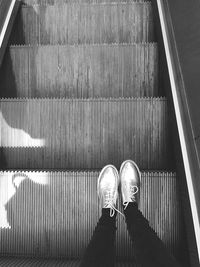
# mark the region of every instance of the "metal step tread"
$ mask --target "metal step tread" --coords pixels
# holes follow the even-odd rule
[[[81,169],[102,168],[107,161],[119,166],[120,162],[128,158],[134,158],[143,169],[172,169],[172,149],[168,127],[167,104],[166,98],[134,98],[124,99],[119,99],[0,99],[1,145],[1,165],[9,169],[31,168],[38,169]]]
[[[99,205],[97,193],[97,182],[99,171],[67,171],[63,172],[13,171],[0,172],[1,208],[1,226],[0,230],[1,238],[0,255],[22,256],[48,258],[81,258],[88,244],[99,218],[101,214],[101,209]],[[181,247],[184,242],[183,222],[178,184],[175,173],[169,172],[149,171],[142,171],[140,199],[140,209],[158,235],[176,257],[180,253]],[[134,259],[134,252],[126,228],[125,222],[122,216],[117,216],[116,253],[118,260],[130,260]],[[122,210],[121,198],[118,201],[118,208]]]
[[[22,49],[32,50],[33,49],[47,49],[49,48],[54,49],[58,48],[62,49],[67,48],[71,49],[73,48],[78,49],[86,48],[90,49],[105,48],[117,48],[119,49],[124,47],[126,48],[131,47],[136,49],[144,48],[148,48],[152,47],[156,49],[157,49],[157,42],[142,42],[136,43],[138,42],[125,43],[127,42],[121,43],[114,42],[110,43],[93,43],[87,44],[89,43],[85,43],[79,44],[81,43],[67,44],[19,44],[21,45],[15,44],[11,44],[8,49],[14,51],[12,50],[16,50],[20,51]]]
[[[42,5],[54,5],[70,3],[70,4],[77,3],[95,4],[100,3],[126,3],[124,4],[133,3],[151,3],[151,1],[147,0],[21,0],[22,4],[23,4],[27,6]]]
[[[18,15],[11,37],[11,43],[22,44],[35,44],[39,43],[44,44],[52,44],[95,43],[106,43],[119,42],[117,43],[130,42],[153,41],[154,39],[152,9],[150,3],[140,3],[132,2],[127,4],[123,3],[82,4],[78,3],[69,4],[26,6],[22,6],[21,10]]]
[[[24,44],[20,45],[16,44],[12,44],[8,47],[11,48],[30,48],[47,47],[84,47],[95,47],[99,46],[108,47],[112,46],[114,47],[119,46],[117,47],[128,46],[157,46],[157,42],[142,42],[136,43],[138,42],[125,43],[127,42],[121,43],[114,42],[110,43],[98,43],[92,44],[94,43],[89,44],[85,43],[79,44],[80,43],[68,44]]]
[[[22,5],[22,8],[31,8],[38,7],[36,8],[49,7],[54,7],[56,8],[60,6],[83,6],[118,6],[128,6],[133,5],[138,6],[143,5],[141,6],[149,5],[151,6],[152,5],[151,1],[140,0],[118,1],[114,0],[116,1],[108,0],[110,1],[97,1],[93,0],[93,2],[85,1],[83,0],[81,3],[81,0],[74,1],[72,0],[63,0],[55,2],[53,5],[50,3],[47,2],[50,1],[55,1],[53,0],[40,0],[43,2],[39,3],[31,4],[26,4]],[[20,0],[22,1],[24,0]],[[30,0],[26,0],[28,1]],[[37,1],[39,0],[35,0]]]
[[[7,52],[0,73],[1,97],[64,97],[71,98],[110,97],[131,97],[158,96],[158,52],[156,43],[143,43],[135,44],[106,44],[84,45],[63,45],[11,46]]]
[[[0,257],[0,265],[8,267],[38,267],[38,265],[41,267],[79,267],[81,262],[80,260],[54,260],[48,259],[50,260],[27,258],[21,258],[7,257]],[[141,267],[135,263],[133,261],[131,262],[116,262],[115,267]]]

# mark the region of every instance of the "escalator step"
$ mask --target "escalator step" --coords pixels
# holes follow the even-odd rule
[[[117,44],[60,46],[12,46],[7,52],[0,73],[1,97],[60,97],[73,98],[106,97],[133,97],[158,96],[158,60],[157,45],[153,43],[151,44]]]
[[[146,169],[172,169],[172,145],[170,145],[170,137],[168,133],[167,103],[165,98],[137,98],[135,99],[95,99],[79,100],[55,99],[4,99],[0,100],[1,150],[1,168],[12,169],[55,169],[91,169],[99,168],[108,163],[112,163],[119,166],[124,159],[131,158],[136,160],[141,168]]]
[[[92,4],[101,3],[122,3],[120,2],[127,3],[137,2],[142,3],[147,3],[151,1],[145,0],[18,0],[22,3],[26,5],[53,5],[69,3],[88,3]]]
[[[145,42],[150,42],[154,41],[152,14],[151,3],[131,2],[129,4],[125,3],[80,4],[77,3],[60,5],[22,6],[21,10],[18,15],[12,35],[12,44],[62,44],[103,43],[122,43]]]
[[[69,259],[82,257],[94,230],[101,213],[97,197],[97,179],[100,172],[92,171],[88,172],[84,171],[76,172],[10,172],[0,172],[1,208],[1,215],[0,219],[1,225],[0,231],[1,239],[0,254],[4,255],[21,256],[48,258],[62,258]],[[176,175],[172,173],[155,171],[157,172],[142,172],[140,200],[140,208],[145,217],[150,221],[150,224],[173,254],[178,257],[179,250],[184,239],[182,215],[178,192]],[[124,218],[118,214],[117,221],[116,252],[117,260],[129,260],[134,259],[134,251],[127,230]],[[121,201],[118,204],[119,209],[122,210]]]
[[[80,260],[48,260],[28,258],[24,258],[24,259],[4,257],[3,259],[1,256],[0,260],[0,264],[1,266],[12,267],[39,267],[37,266],[44,267],[79,267],[80,265]],[[135,263],[131,262],[116,262],[116,267],[141,267],[141,266]]]

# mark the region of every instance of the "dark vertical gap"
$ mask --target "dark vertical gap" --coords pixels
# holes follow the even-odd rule
[[[12,44],[16,45],[17,44],[24,44],[25,42],[25,38],[23,30],[23,23],[21,13],[21,4],[22,6],[21,2],[20,4],[13,27],[11,32],[6,50],[1,67],[0,68],[0,86],[1,84],[0,91],[0,98],[4,97],[5,98],[12,98],[17,97],[17,87],[15,77],[15,75],[13,71],[12,60],[10,50],[10,45]]]

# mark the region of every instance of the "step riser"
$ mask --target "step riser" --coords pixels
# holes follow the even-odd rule
[[[24,7],[21,10],[18,16],[13,33],[12,40],[12,44],[66,44],[89,43],[116,43],[150,42],[154,41],[152,14],[151,6],[149,3],[111,4],[97,4],[96,5],[86,4],[81,5],[75,4],[48,6]]]
[[[93,172],[89,173],[83,172],[77,173],[73,172],[57,173],[26,173],[33,180],[27,179],[22,181],[19,187],[12,195],[6,195],[6,188],[10,189],[7,193],[11,192],[13,172],[4,173],[0,172],[1,182],[4,186],[4,201],[7,212],[7,219],[12,229],[1,229],[1,242],[0,252],[3,254],[34,256],[55,258],[53,257],[76,258],[81,257],[91,237],[101,212],[98,203],[96,190],[97,184],[98,172]],[[176,254],[176,248],[181,244],[182,238],[182,222],[178,197],[176,179],[174,174],[162,173],[142,173],[141,200],[141,209],[143,213],[163,241],[172,252]],[[133,259],[134,253],[126,228],[125,222],[122,217],[118,215],[117,220],[116,252],[118,260]],[[36,183],[46,178],[47,184],[43,185]],[[33,179],[37,176],[37,180]]]
[[[6,168],[34,168],[38,169],[47,168],[58,168],[77,169],[100,168],[109,163],[113,163],[118,167],[124,159],[131,158],[136,160],[141,168],[146,169],[166,169],[171,167],[171,148],[167,128],[167,104],[165,99],[95,100],[90,101],[84,100],[61,100],[57,99],[47,100],[41,99],[29,100],[2,100],[0,103],[0,108],[2,112],[1,121],[1,141],[2,153],[2,157],[5,157],[5,163],[1,158],[1,167],[6,166]]]
[[[0,82],[1,86],[1,96],[6,97],[65,97],[69,98],[108,97],[154,96],[158,96],[158,59],[157,46],[154,44],[138,44],[133,45],[106,45],[70,46],[13,47],[9,50],[1,70]]]

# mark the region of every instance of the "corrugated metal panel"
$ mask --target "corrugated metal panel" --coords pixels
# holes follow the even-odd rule
[[[96,190],[97,184],[98,172],[23,172],[23,180],[19,180],[18,172],[0,172],[1,191],[0,198],[7,211],[7,219],[11,229],[5,229],[1,228],[0,232],[1,236],[0,254],[14,255],[57,258],[78,258],[82,256],[91,237],[101,212],[98,206],[97,194]],[[156,231],[158,235],[172,252],[176,252],[176,248],[183,242],[182,222],[177,184],[175,174],[171,173],[155,172],[143,172],[142,175],[140,207],[145,217],[150,220],[150,224]],[[118,215],[117,224],[118,229],[116,243],[117,258],[122,260],[129,259],[133,259],[134,253],[122,216]],[[12,184],[18,185],[17,190]]]
[[[135,99],[92,99],[88,100],[44,99],[2,99],[0,102],[1,143],[2,153],[1,157],[5,159],[3,165],[1,160],[1,168],[46,169],[80,169],[101,168],[106,164],[110,163],[120,166],[121,162],[127,158],[131,158],[138,162],[139,166],[144,169],[171,169],[171,163],[170,156],[172,151],[172,147],[169,143],[169,139],[167,117],[167,103],[165,98],[137,98]]]
[[[72,4],[58,5],[50,6],[52,5],[33,6],[35,7],[26,6],[22,7],[14,28],[12,44],[32,44],[36,43],[43,44],[60,44],[105,43],[116,43],[150,42],[154,41],[153,30],[153,25],[151,3],[129,2],[131,3],[113,3],[91,4]]]
[[[85,45],[63,46],[27,46],[11,47],[6,56],[1,72],[0,80],[1,88],[1,96],[6,97],[61,97],[72,98],[105,97],[121,97],[158,96],[158,56],[156,44],[112,44],[110,45]]]

